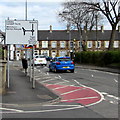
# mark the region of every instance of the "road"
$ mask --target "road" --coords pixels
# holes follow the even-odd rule
[[[43,105],[37,104],[31,104],[22,106],[22,105],[18,106],[12,105],[14,106],[9,106],[7,107],[13,109],[12,111],[6,110],[4,110],[3,115],[3,117],[10,118],[118,118],[118,100],[120,100],[118,96],[118,74],[115,73],[105,72],[95,70],[87,69],[83,69],[79,67],[76,67],[75,72],[75,73],[66,72],[62,72],[58,73],[50,72],[49,71],[47,66],[36,66],[35,69],[35,78],[37,82],[37,84],[42,84],[56,94],[60,95],[60,99],[58,102],[50,104]]]

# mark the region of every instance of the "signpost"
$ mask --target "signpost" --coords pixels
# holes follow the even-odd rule
[[[38,26],[38,22],[39,21],[35,20],[22,21],[18,20],[20,21],[16,20],[6,20],[5,22],[6,38],[6,44],[36,44],[37,40],[37,34]]]
[[[22,45],[28,44],[26,45],[31,44],[33,45],[33,55],[34,53],[34,45],[36,44],[37,40],[38,23],[38,21],[36,20],[6,20],[5,23],[6,37],[5,44],[9,45],[8,46],[8,75],[7,79],[8,83],[8,88],[9,86],[9,51],[10,53],[9,46],[11,44]],[[33,63],[33,67],[32,82],[32,88],[35,88],[34,72],[34,61]],[[31,75],[30,76],[31,78]]]

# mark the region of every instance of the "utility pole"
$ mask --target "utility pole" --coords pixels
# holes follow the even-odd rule
[[[97,47],[97,52],[98,50],[98,22],[97,24],[98,20],[97,22],[98,17],[97,13],[95,16],[96,20],[96,35]]]

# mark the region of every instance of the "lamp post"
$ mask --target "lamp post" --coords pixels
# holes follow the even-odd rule
[[[97,47],[97,52],[98,50],[98,20],[97,22],[98,18],[98,15],[96,13],[95,17],[96,21],[96,35]]]
[[[73,39],[73,58],[75,61],[75,53],[76,49],[75,51],[76,43],[76,39]]]

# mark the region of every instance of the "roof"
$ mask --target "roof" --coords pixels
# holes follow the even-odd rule
[[[68,40],[70,39],[70,35],[72,40],[74,39],[79,40],[79,38],[80,40],[79,35],[77,30],[71,30],[71,35],[66,31],[68,30],[52,30],[52,34],[50,31],[51,30],[38,30],[38,38],[39,42],[41,40]],[[104,30],[104,32],[100,32],[102,31],[100,30],[97,31],[98,40],[108,40],[110,39],[111,31],[112,30]],[[96,30],[94,30],[90,32],[88,36],[88,40],[96,40]],[[116,31],[116,35],[114,36],[116,36],[115,40],[120,40],[120,32]],[[85,38],[85,33],[83,30],[83,41]]]

